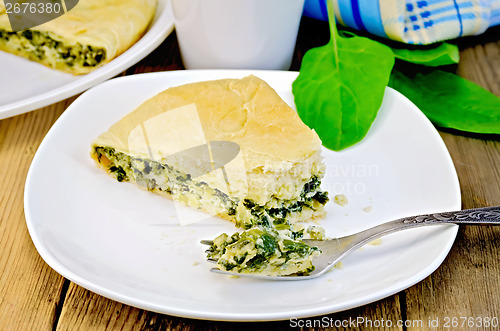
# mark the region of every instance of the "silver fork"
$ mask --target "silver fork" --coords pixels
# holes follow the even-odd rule
[[[268,276],[256,274],[248,274],[228,272],[217,268],[211,268],[212,272],[229,275],[274,280],[303,280],[315,278],[324,274],[342,259],[357,249],[370,242],[385,235],[399,231],[422,226],[445,224],[491,225],[500,225],[500,206],[494,207],[478,208],[459,211],[428,214],[403,218],[381,224],[358,233],[344,237],[326,240],[316,240],[304,239],[303,242],[311,246],[316,246],[321,250],[321,254],[313,259],[315,270],[304,276]],[[214,243],[209,240],[201,240],[202,244],[211,245]],[[207,259],[211,262],[215,263],[218,261],[211,259]]]

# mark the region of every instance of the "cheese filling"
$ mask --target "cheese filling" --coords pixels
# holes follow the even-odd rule
[[[58,66],[62,64],[69,67],[77,66],[88,67],[94,67],[98,65],[106,59],[106,53],[105,49],[88,46],[77,43],[73,45],[67,45],[62,42],[55,39],[47,33],[33,30],[27,30],[16,32],[11,32],[0,29],[0,40],[1,48],[26,57],[35,61],[41,61],[53,67]]]

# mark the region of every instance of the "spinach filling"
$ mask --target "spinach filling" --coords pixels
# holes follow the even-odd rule
[[[320,178],[313,176],[309,182],[304,185],[299,200],[284,202],[280,208],[265,208],[248,199],[243,200],[243,204],[250,212],[253,217],[250,222],[242,222],[236,221],[236,226],[247,229],[241,233],[237,232],[230,236],[224,233],[216,238],[207,252],[207,258],[216,259],[219,269],[237,273],[257,273],[265,275],[305,275],[315,270],[311,260],[320,254],[319,248],[307,245],[301,240],[304,236],[304,229],[296,230],[287,218],[291,213],[301,212],[304,207],[313,208],[314,200],[323,205],[328,201],[327,192],[319,191],[320,185]],[[312,226],[307,229],[310,238],[320,240],[324,239],[324,229]]]
[[[270,208],[256,203],[248,198],[241,201],[237,199],[232,199],[225,193],[217,189],[212,189],[204,182],[193,181],[190,175],[177,171],[171,166],[157,162],[145,160],[138,158],[133,158],[121,152],[117,152],[112,148],[96,147],[95,152],[99,161],[103,155],[113,163],[108,168],[109,172],[114,174],[116,179],[121,182],[133,178],[135,182],[151,191],[156,189],[171,194],[178,194],[182,192],[190,192],[200,196],[204,196],[204,191],[209,189],[213,190],[211,196],[217,198],[229,216],[233,216],[237,227],[245,229],[249,229],[255,226],[261,226],[268,227],[275,223],[286,222],[286,218],[293,213],[300,213],[303,208],[309,208],[314,210],[315,201],[323,205],[328,201],[328,194],[319,190],[320,184],[320,179],[314,175],[303,188],[298,200],[282,201],[280,208]],[[252,216],[247,218],[239,218],[237,214],[237,207],[241,202]]]
[[[272,227],[264,227],[258,226],[240,233],[235,233],[230,237],[225,233],[214,239],[214,243],[207,252],[207,258],[216,259],[219,267],[224,270],[239,273],[255,273],[275,275],[304,275],[314,270],[314,267],[311,260],[320,253],[319,248],[309,246],[301,241],[302,232],[294,232],[291,226],[288,224],[286,229],[278,230]]]
[[[150,191],[156,190],[165,192],[169,194],[181,196],[186,193],[193,194],[199,198],[204,197],[206,190],[211,190],[211,197],[215,197],[219,200],[220,204],[229,215],[235,215],[236,211],[237,203],[230,199],[228,195],[217,189],[210,188],[206,182],[194,182],[190,174],[186,174],[176,170],[172,166],[154,161],[135,158],[120,152],[115,151],[113,148],[101,147],[96,147],[95,153],[99,162],[107,166],[108,171],[113,174],[119,182],[133,180],[138,185],[142,186]],[[100,161],[104,157],[110,161],[109,165]]]
[[[245,229],[249,229],[256,225],[269,226],[270,222],[274,222],[277,220],[284,220],[293,213],[299,213],[306,207],[314,210],[314,202],[316,201],[323,205],[327,203],[329,199],[327,192],[320,191],[320,178],[313,176],[309,182],[305,184],[298,200],[283,201],[280,208],[266,208],[266,206],[259,205],[249,199],[243,200],[243,204],[250,212],[253,217],[249,220],[243,221],[236,220],[236,226]]]
[[[30,59],[37,60],[42,60],[50,56],[46,48],[55,50],[57,56],[56,61],[61,62],[70,67],[78,64],[84,67],[94,67],[98,65],[106,59],[106,53],[105,49],[83,45],[79,43],[69,46],[60,41],[54,39],[47,34],[39,31],[31,30],[26,30],[15,32],[0,30],[0,41],[8,42],[11,40],[15,40],[19,42],[19,51],[23,50]]]

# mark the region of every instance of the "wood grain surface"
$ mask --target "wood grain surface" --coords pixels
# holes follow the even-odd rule
[[[0,121],[0,330],[246,330],[282,330],[291,328],[291,321],[251,323],[234,323],[196,320],[159,314],[131,307],[102,297],[78,286],[54,272],[39,256],[29,236],[26,226],[23,208],[23,195],[26,176],[34,154],[45,135],[56,120],[76,97],[74,97],[35,111]],[[355,309],[310,319],[310,323],[323,319],[343,321],[360,317],[373,321],[407,321],[408,326],[364,329],[411,330],[429,329],[429,321],[440,320],[440,330],[484,328],[444,328],[445,319],[468,317],[500,317],[500,227],[460,227],[456,242],[443,264],[430,276],[413,286],[393,296]],[[500,141],[498,136],[471,135],[447,130],[439,131],[450,152],[460,180],[463,208],[500,205]],[[464,38],[457,41],[461,49],[461,60],[457,70],[458,74],[473,81],[500,96],[500,28],[494,28],[480,36]],[[122,74],[126,75],[147,72],[183,69],[180,57],[175,32],[161,46],[145,59]],[[324,22],[303,19],[292,68],[298,71],[303,54],[310,48],[324,44],[328,39],[328,28]],[[330,329],[309,326],[302,329]]]

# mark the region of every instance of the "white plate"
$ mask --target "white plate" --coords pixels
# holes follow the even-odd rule
[[[0,51],[0,119],[6,118],[37,109],[62,100],[77,94],[95,85],[120,73],[140,61],[162,43],[173,30],[174,22],[169,0],[159,0],[154,20],[145,35],[129,49],[109,63],[94,71],[85,75],[76,76],[58,71],[20,57]]]
[[[312,281],[276,282],[241,278],[236,279],[209,272],[211,265],[205,261],[204,248],[198,240],[212,238],[224,231],[232,233],[236,230],[232,223],[213,217],[206,222],[180,226],[172,201],[137,188],[133,184],[117,182],[96,167],[89,156],[90,142],[116,121],[147,99],[168,87],[195,81],[246,76],[250,71],[208,71],[182,71],[137,75],[114,79],[89,90],[76,100],[60,118],[47,135],[35,156],[28,175],[25,193],[25,210],[28,228],[37,249],[45,261],[61,275],[96,293],[133,306],[167,314],[202,319],[248,321],[276,320],[319,315],[347,309],[378,300],[402,290],[425,278],[439,266],[452,246],[458,227],[454,225],[420,228],[383,237],[381,245],[365,247],[344,260],[344,267]],[[443,141],[430,123],[415,106],[399,93],[388,88],[378,116],[366,138],[360,143],[339,153],[323,150],[328,171],[324,183],[331,197],[342,192],[349,198],[348,206],[342,207],[331,202],[327,205],[328,217],[321,222],[331,236],[346,235],[395,218],[423,213],[460,209],[460,192],[456,172]],[[297,73],[272,71],[251,71],[272,85],[288,104],[294,103],[290,87]]]

